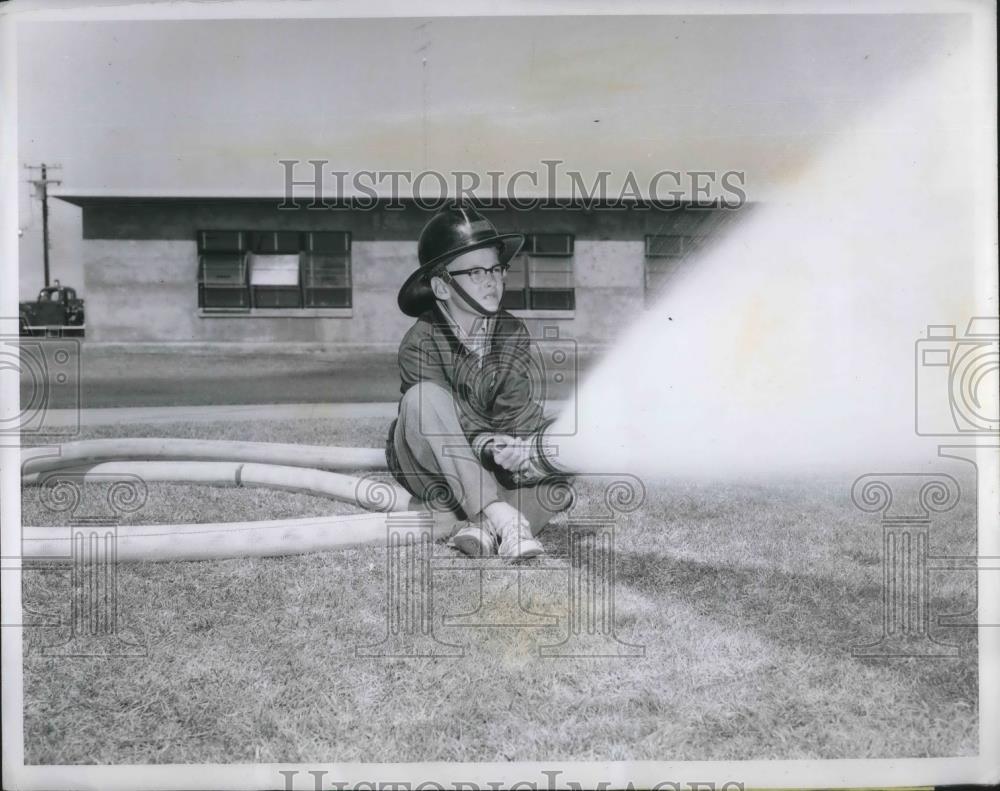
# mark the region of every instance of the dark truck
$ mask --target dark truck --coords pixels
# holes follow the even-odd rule
[[[36,301],[21,302],[19,312],[20,336],[46,336],[50,337],[83,336],[85,328],[84,319],[84,300],[77,298],[75,289],[62,286],[57,279],[55,285],[42,288]]]

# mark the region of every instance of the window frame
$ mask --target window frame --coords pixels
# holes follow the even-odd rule
[[[668,233],[666,234],[645,234],[644,242],[643,283],[645,304],[648,308],[663,292],[666,283],[692,254],[702,248],[709,241],[709,236],[703,233]],[[656,249],[654,239],[665,239],[678,240],[676,252],[667,251],[662,248]],[[652,275],[665,278],[655,285],[651,285]]]
[[[526,313],[546,313],[572,314],[576,308],[575,291],[575,235],[567,232],[525,233],[525,242],[515,259],[524,270],[524,287],[516,289],[505,288],[502,306],[505,310]],[[569,275],[573,284],[568,288],[540,288],[532,285],[532,259],[541,259],[540,264],[547,259],[569,259]],[[566,243],[561,250],[546,249],[538,244],[538,237],[563,237]],[[548,300],[561,300],[562,304],[547,304]]]
[[[252,298],[252,306],[256,309],[264,308],[271,309],[293,309],[302,307],[301,262],[301,253],[248,253],[248,275]],[[277,271],[286,269],[288,275],[292,273],[294,266],[295,283],[267,283],[255,282],[255,275],[268,270]],[[287,267],[274,267],[281,262],[266,259],[286,258]],[[293,264],[291,259],[295,259]]]
[[[303,249],[300,253],[300,281],[302,289],[303,307],[314,309],[351,309],[353,304],[353,276],[351,262],[352,239],[350,231],[328,231],[326,232],[307,232],[303,241]],[[342,259],[345,285],[312,285],[307,282],[306,269],[318,259]],[[316,248],[317,234],[323,234],[330,237],[338,233],[344,241],[339,250]],[[315,300],[315,294],[320,291],[333,292],[336,297],[340,297],[343,304],[323,305],[312,304]]]
[[[251,303],[248,282],[246,252],[202,252],[198,258],[198,305],[200,310],[216,311],[221,313],[244,312],[250,310]],[[231,263],[236,264],[239,270],[238,279],[230,284],[210,281],[207,276],[208,267],[213,259],[222,259],[223,257],[231,259]],[[238,299],[238,304],[234,304],[231,300],[223,300],[221,304],[208,304],[211,297],[220,297],[227,295]]]
[[[198,268],[198,310],[202,317],[231,315],[252,316],[351,316],[353,309],[352,234],[346,230],[266,230],[204,229],[196,232]],[[253,259],[272,256],[297,257],[297,285],[253,285]],[[206,264],[212,257],[240,256],[240,282],[230,285],[210,285],[206,278]],[[317,257],[335,260],[333,278],[343,280],[341,285],[308,285],[315,282],[315,270],[306,268],[315,266]],[[236,304],[212,304],[212,293],[221,290],[241,293]],[[332,304],[317,304],[317,291],[334,291]]]

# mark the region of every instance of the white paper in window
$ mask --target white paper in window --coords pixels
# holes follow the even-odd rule
[[[285,255],[267,255],[253,254],[249,256],[250,262],[250,277],[252,286],[297,286],[299,282],[299,254]]]

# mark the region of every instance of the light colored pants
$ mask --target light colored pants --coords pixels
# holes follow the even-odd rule
[[[516,488],[505,487],[493,473],[482,465],[464,434],[452,393],[437,384],[425,381],[412,386],[402,397],[398,419],[393,437],[394,450],[404,479],[402,483],[417,497],[437,502],[445,484],[455,503],[468,518],[476,516],[490,503],[501,500],[517,508],[530,524],[533,532],[538,533],[558,512],[572,505],[571,489],[566,478],[546,478],[536,485]]]

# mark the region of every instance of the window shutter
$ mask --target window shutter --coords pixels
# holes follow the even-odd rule
[[[538,233],[528,235],[525,245],[525,251],[532,256],[572,256],[574,252],[574,235],[565,233]]]
[[[245,255],[241,253],[204,253],[199,260],[199,274],[198,295],[199,307],[210,309],[248,309],[250,304],[247,280]]]

